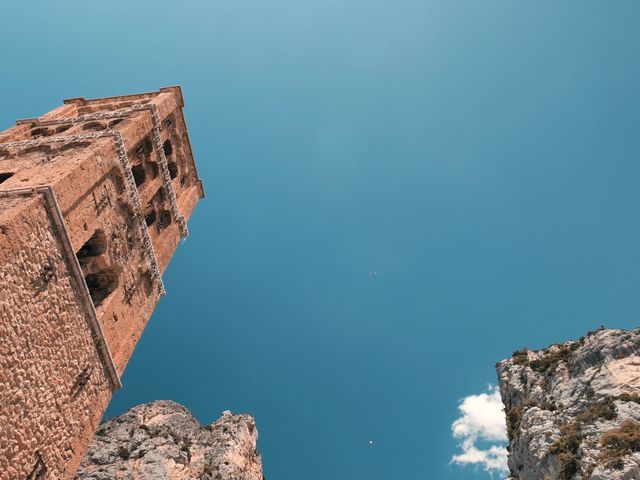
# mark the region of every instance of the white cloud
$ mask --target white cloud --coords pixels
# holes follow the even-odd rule
[[[460,412],[460,417],[454,421],[451,428],[453,436],[460,441],[459,446],[463,452],[453,456],[450,462],[460,465],[475,465],[492,474],[508,474],[507,459],[507,451],[504,444],[507,440],[506,423],[499,391],[497,387],[489,385],[487,392],[476,395],[470,395],[462,399],[458,408]],[[487,448],[481,448],[477,445],[479,441],[491,443]]]

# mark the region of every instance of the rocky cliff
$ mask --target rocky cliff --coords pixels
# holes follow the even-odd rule
[[[513,357],[497,364],[501,395],[505,408],[509,438],[509,467],[512,479],[525,480],[623,480],[640,479],[640,329],[629,331],[600,329],[578,340],[552,346],[540,351],[522,350],[514,353]]]
[[[196,479],[209,480],[263,480],[261,459],[256,447],[258,435],[253,417],[224,412],[222,417],[210,425],[202,426],[185,407],[170,401],[157,401],[137,406],[120,416],[102,423],[76,475],[76,480],[188,480]]]

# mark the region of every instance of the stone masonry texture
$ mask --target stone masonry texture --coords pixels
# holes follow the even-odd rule
[[[0,480],[45,479],[66,480],[72,478],[115,389],[137,342],[162,293],[160,278],[186,230],[180,227],[204,193],[196,169],[182,111],[183,99],[180,87],[168,87],[156,92],[88,100],[81,98],[66,100],[63,105],[40,117],[18,121],[16,125],[0,133],[0,333]]]
[[[210,425],[202,426],[185,407],[170,401],[156,401],[151,403],[137,406],[120,416],[107,421],[101,425],[76,475],[76,480],[196,480],[263,480],[261,459],[257,449],[258,432],[253,417],[224,412],[221,418]]]
[[[93,434],[99,418],[91,413],[106,408],[112,391],[103,369],[81,306],[78,301],[69,270],[41,198],[37,197],[30,199],[19,198],[11,201],[12,205],[0,213],[4,228],[0,245],[0,261],[3,266],[0,270],[0,317],[0,400],[0,479],[25,479],[33,471],[39,458],[47,458],[47,478],[65,478],[72,474],[76,464],[74,460]],[[30,214],[10,222],[6,215],[19,209]],[[77,384],[79,374],[84,371],[91,377],[84,389]],[[7,236],[15,240],[8,245]]]
[[[537,351],[523,349],[497,364],[497,369],[502,399],[505,407],[509,437],[509,452],[508,463],[512,480],[640,480],[640,329],[630,331],[601,329],[588,333],[585,337]]]

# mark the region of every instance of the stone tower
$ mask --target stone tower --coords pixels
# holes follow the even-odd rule
[[[186,220],[204,192],[197,173],[182,111],[183,99],[180,87],[167,87],[157,92],[89,100],[73,98],[41,117],[21,120],[0,135],[0,480],[70,479],[74,474],[108,404],[136,344],[164,289],[161,276],[180,240],[188,234]]]

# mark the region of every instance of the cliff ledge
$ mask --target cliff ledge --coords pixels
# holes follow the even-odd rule
[[[552,346],[539,351],[523,350],[514,353],[512,358],[499,362],[497,368],[501,395],[505,408],[509,438],[509,467],[512,480],[623,480],[640,479],[640,329],[629,331],[599,329],[578,340]]]
[[[104,422],[98,430],[76,475],[75,480],[189,480],[193,479],[212,480],[263,480],[261,457],[256,449],[258,435],[253,418],[247,415],[235,415],[225,411],[222,417],[210,425],[202,426],[185,407],[170,401],[155,401],[148,404],[136,406],[120,416]]]

